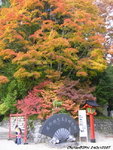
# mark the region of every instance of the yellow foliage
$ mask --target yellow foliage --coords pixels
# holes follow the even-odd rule
[[[96,48],[98,49],[94,49],[89,53],[91,58],[96,58],[97,59],[99,57],[103,57],[103,55],[104,51],[101,49],[100,49]]]
[[[44,72],[48,75],[45,76],[50,79],[57,80],[60,78],[61,74],[61,72],[50,69],[49,69]]]
[[[40,73],[35,71],[36,72],[32,72],[31,75],[32,76],[36,79],[38,79],[40,77]]]
[[[73,48],[67,48],[63,50],[65,53],[71,54],[75,54],[79,51],[77,49]]]
[[[57,37],[58,37],[58,32],[54,30],[51,30],[49,35],[48,39],[51,40]]]
[[[77,66],[75,67],[79,69],[86,68],[89,66],[89,58],[87,56],[86,58],[82,58],[77,61]]]
[[[102,72],[103,71],[107,68],[105,67],[107,67],[105,63],[101,63],[103,62],[101,60],[96,62],[97,61],[89,60],[90,65],[91,69],[97,70]]]
[[[40,77],[40,73],[35,71],[31,73],[29,72],[24,68],[20,68],[17,72],[14,73],[14,77],[17,78],[27,78],[32,77],[36,79]]]
[[[44,42],[42,46],[41,44],[41,48],[40,46],[41,50],[45,50],[43,51],[47,50],[48,51],[52,51],[57,48],[58,48],[59,51],[59,48],[65,48],[70,46],[70,44],[68,40],[64,38],[60,37],[59,38],[55,38]]]
[[[24,53],[23,52],[19,52],[19,54],[18,52],[16,56],[12,61],[12,63],[16,63],[21,60],[23,59]]]
[[[27,52],[32,58],[39,58],[43,56],[43,52],[34,50],[31,49],[31,50]]]
[[[33,64],[39,64],[41,62],[36,60],[36,59],[30,59],[26,60],[18,61],[17,64],[20,64],[22,66],[28,65],[29,66]]]
[[[107,66],[107,62],[104,57],[103,54],[103,53],[102,49],[95,49],[91,51],[90,54],[90,58],[92,59],[89,59],[89,62],[90,68],[100,71],[101,71],[105,70]]]
[[[29,50],[28,52],[24,54],[23,52],[18,53],[14,59],[12,61],[13,63],[21,65],[21,66],[26,65],[31,66],[29,65],[36,64],[42,64],[45,62],[41,60],[42,54],[42,52],[33,50]]]
[[[27,72],[25,68],[21,68],[16,72],[14,73],[14,77],[17,78],[25,78],[30,77],[31,74],[28,72]]]

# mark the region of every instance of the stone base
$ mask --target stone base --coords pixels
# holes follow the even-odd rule
[[[96,143],[96,140],[95,139],[91,139],[90,142],[95,143]]]

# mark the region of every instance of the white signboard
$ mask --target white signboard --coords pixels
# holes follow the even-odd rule
[[[15,126],[18,125],[20,129],[21,128],[23,131],[25,128],[25,118],[21,116],[17,117],[11,117],[10,121],[11,125],[11,131],[15,131]]]
[[[87,139],[88,135],[87,130],[87,125],[86,114],[86,110],[80,110],[78,111],[79,121],[79,136],[82,137],[86,137]]]

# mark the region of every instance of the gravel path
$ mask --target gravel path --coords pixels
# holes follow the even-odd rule
[[[7,140],[8,130],[8,129],[1,127],[0,128],[0,150],[60,150],[58,149],[63,150],[73,149],[77,150],[76,149],[80,150],[84,149],[85,150],[96,150],[94,149],[99,150],[103,149],[106,150],[113,150],[113,137],[107,137],[106,135],[106,137],[97,133],[96,134],[96,143],[84,142],[78,144],[78,146],[71,145],[65,148],[57,147],[57,148],[49,146],[51,145],[45,144],[30,144],[26,145],[22,144],[20,145],[16,145],[13,140]]]

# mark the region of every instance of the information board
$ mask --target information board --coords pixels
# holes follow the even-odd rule
[[[86,137],[87,139],[88,135],[87,130],[87,125],[86,114],[86,110],[80,110],[78,111],[79,121],[79,136],[82,137]]]
[[[24,114],[10,114],[9,125],[9,139],[14,138],[16,136],[15,133],[15,128],[17,124],[19,128],[21,128],[24,141],[24,143],[26,143],[27,137],[27,116]]]
[[[11,125],[11,131],[15,131],[15,126],[18,125],[20,127],[18,128],[22,128],[20,129],[24,131],[25,129],[25,117],[21,116],[18,117],[11,117],[10,121]]]

